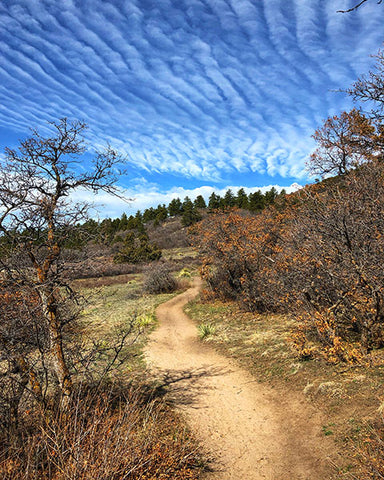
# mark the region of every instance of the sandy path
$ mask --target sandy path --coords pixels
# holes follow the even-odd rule
[[[194,287],[160,306],[157,311],[160,326],[152,335],[146,353],[149,364],[162,379],[172,399],[185,416],[188,423],[201,442],[214,457],[213,472],[206,475],[208,480],[257,480],[261,479],[280,480],[322,480],[331,478],[327,459],[332,447],[330,440],[321,435],[322,418],[303,401],[287,397],[263,384],[238,367],[229,359],[220,355],[198,339],[196,325],[183,311],[183,305],[197,295],[199,287],[198,281]]]

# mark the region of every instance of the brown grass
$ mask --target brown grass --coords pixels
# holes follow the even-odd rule
[[[98,287],[116,285],[121,284],[125,284],[140,277],[139,274],[120,274],[122,275],[117,275],[101,277],[93,277],[73,280],[72,284],[74,288],[79,289],[89,288],[89,289]]]
[[[360,440],[357,448],[355,448],[355,457],[359,464],[359,470],[352,478],[363,480],[370,479],[379,480],[384,478],[384,420],[382,417],[380,420],[368,425],[366,435]]]
[[[6,446],[0,458],[0,475],[3,480],[77,480],[168,479],[181,480],[186,479],[197,480],[202,470],[202,464],[188,431],[180,425],[180,421],[163,402],[155,398],[148,398],[140,388],[122,389],[114,385],[95,391],[79,387],[68,412],[57,409],[49,417],[43,412],[35,412],[19,439]]]

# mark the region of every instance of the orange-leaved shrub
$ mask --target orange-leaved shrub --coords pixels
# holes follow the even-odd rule
[[[271,209],[255,216],[235,210],[215,213],[194,228],[195,236],[195,245],[199,248],[202,258],[201,275],[206,281],[211,292],[224,299],[238,300],[249,310],[262,312],[267,311],[274,311],[280,307],[281,303],[276,292],[277,286],[273,266],[281,252],[280,238],[283,220],[276,210]]]
[[[356,343],[366,352],[384,346],[384,272],[382,268],[384,257],[384,168],[381,162],[372,161],[345,176],[339,178],[326,186],[316,185],[303,190],[300,194],[301,205],[291,225],[290,239],[285,250],[290,262],[290,281],[291,293],[298,299],[307,324],[315,331],[323,344],[340,351],[339,347],[343,342]],[[356,356],[351,350],[348,355]]]
[[[196,228],[197,236],[196,243],[203,257],[202,275],[212,293],[220,297],[238,301],[247,309],[262,312],[286,311],[298,319],[299,330],[293,338],[297,353],[304,358],[319,351],[330,361],[360,362],[362,354],[384,346],[384,204],[384,166],[381,161],[373,160],[341,177],[306,187],[285,199],[284,205],[271,207],[254,216],[234,211],[211,216]]]

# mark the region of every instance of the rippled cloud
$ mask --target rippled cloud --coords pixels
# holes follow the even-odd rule
[[[109,0],[2,0],[0,8],[0,140],[3,148],[9,139],[27,135],[29,126],[42,126],[46,121],[65,116],[85,120],[89,125],[88,140],[96,146],[108,141],[126,155],[134,175],[156,175],[159,182],[171,175],[182,189],[197,188],[208,183],[220,188],[232,184],[248,186],[285,185],[306,179],[304,163],[313,146],[311,135],[324,118],[351,106],[350,99],[335,90],[346,88],[374,63],[369,55],[376,53],[383,40],[384,7],[369,2],[352,14],[337,14],[336,10],[349,7],[353,2],[345,0]]]

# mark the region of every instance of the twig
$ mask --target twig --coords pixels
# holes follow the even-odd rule
[[[368,1],[366,0],[362,0],[362,1],[358,3],[358,4],[351,8],[346,10],[338,10],[337,13],[348,13],[356,10],[362,5]],[[377,3],[377,4],[381,4],[382,2],[382,0],[378,0]]]

